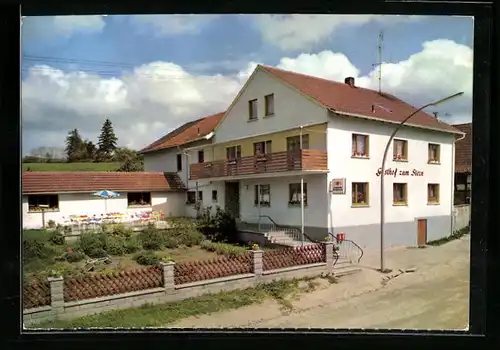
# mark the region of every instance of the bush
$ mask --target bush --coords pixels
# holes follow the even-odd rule
[[[145,253],[138,254],[135,258],[136,262],[141,265],[149,265],[149,266],[158,264],[158,263],[160,259],[154,252],[143,252]]]
[[[94,258],[102,258],[107,256],[108,255],[106,251],[104,249],[100,248],[95,248],[86,253],[89,257]]]
[[[237,234],[236,221],[230,214],[225,212],[219,207],[217,207],[215,215],[212,215],[209,208],[207,208],[198,221],[198,229],[210,240],[216,242],[238,242]]]
[[[82,251],[76,250],[72,251],[69,251],[65,253],[65,260],[71,263],[78,262],[84,259],[85,258],[85,254]]]
[[[179,242],[178,238],[172,235],[166,234],[163,239],[164,247],[169,249],[173,249],[178,247],[179,246]]]
[[[23,258],[25,261],[27,260],[36,258],[41,259],[46,259],[51,257],[55,254],[54,250],[49,247],[44,241],[40,240],[23,240]]]
[[[125,238],[121,236],[115,236],[111,235],[107,237],[106,241],[106,245],[105,249],[107,253],[111,255],[115,255],[119,256],[124,254],[125,252]]]
[[[65,241],[64,234],[60,232],[62,231],[56,230],[51,232],[50,241],[52,243],[56,245],[64,245],[65,243]]]
[[[51,219],[52,220],[48,220],[47,226],[50,228],[55,228],[56,226],[56,225],[55,221]]]
[[[153,228],[149,227],[147,229],[140,233],[139,237],[143,248],[147,250],[161,250],[163,246],[163,237],[161,233],[157,230]]]
[[[213,242],[206,240],[202,241],[200,245],[202,249],[212,252],[214,252],[220,255],[230,256],[234,256],[239,255],[248,251],[249,250],[245,247],[236,246],[229,244],[217,242]]]
[[[194,227],[187,227],[178,231],[178,243],[189,247],[196,245],[199,245],[203,240],[204,239],[204,235]]]
[[[106,255],[105,248],[106,250],[106,235],[102,233],[97,233],[90,232],[86,233],[82,233],[79,238],[78,245],[83,252],[87,255],[91,257],[102,257]],[[104,251],[104,255],[102,255],[102,251]]]
[[[131,237],[126,238],[123,246],[124,248],[125,253],[129,254],[138,251],[140,247],[139,243],[136,237],[135,236],[131,236]]]
[[[116,236],[130,237],[132,234],[132,230],[124,225],[122,224],[107,224],[109,225],[104,225],[102,226],[102,230],[104,233]]]

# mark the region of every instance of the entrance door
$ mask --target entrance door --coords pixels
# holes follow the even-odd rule
[[[239,182],[225,182],[225,211],[236,219],[240,217],[240,211],[239,204],[240,198],[239,189],[240,185]]]
[[[417,241],[417,245],[420,246],[425,246],[427,243],[427,219],[418,219],[418,224]]]

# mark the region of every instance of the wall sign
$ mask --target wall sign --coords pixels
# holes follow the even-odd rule
[[[390,169],[385,169],[384,174],[384,176],[391,176],[395,177],[400,176],[424,176],[424,172],[416,169],[409,170],[405,170],[396,168],[388,168]],[[379,168],[376,173],[376,176],[380,176],[383,169]]]
[[[330,189],[329,189],[332,194],[345,194],[346,189],[345,182],[346,184],[346,179],[344,178],[341,178],[337,179],[332,179],[330,183]]]

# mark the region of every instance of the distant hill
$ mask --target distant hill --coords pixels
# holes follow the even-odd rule
[[[119,167],[121,163],[103,163],[84,162],[80,163],[22,163],[23,170],[28,171],[116,171]]]

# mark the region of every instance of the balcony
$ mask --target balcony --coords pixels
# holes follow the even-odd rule
[[[290,152],[279,152],[267,154],[259,156],[251,156],[243,157],[237,160],[230,161],[226,160],[220,160],[211,162],[199,163],[190,165],[190,179],[193,180],[224,177],[248,175],[268,173],[276,173],[292,171],[324,171],[328,170],[327,161],[327,152],[324,150],[305,149],[300,151]]]

